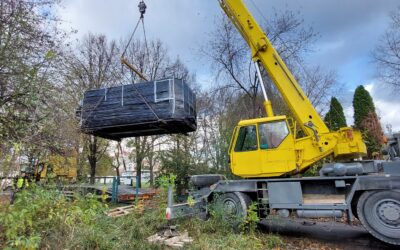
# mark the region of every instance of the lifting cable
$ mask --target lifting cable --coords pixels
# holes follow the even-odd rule
[[[135,26],[134,30],[129,39],[124,49],[120,59],[122,64],[125,65],[140,77],[143,81],[149,81],[147,77],[143,73],[136,69],[133,65],[129,63],[125,57],[125,55],[134,36],[138,28],[140,23],[142,23],[143,32],[144,36],[145,48],[148,57],[150,55],[148,46],[144,22],[144,16],[147,7],[143,0],[140,1],[138,6],[140,14],[141,14],[138,21]],[[82,104],[81,111],[81,124],[84,124],[91,116],[94,110],[100,105],[102,101],[106,99],[107,92],[107,88],[105,88],[105,95],[100,98],[93,107],[85,119],[83,119],[83,115],[85,107]],[[143,95],[140,92],[134,83],[133,86],[137,94],[142,100],[150,110],[157,119],[159,121],[164,122],[159,117]],[[126,168],[125,161],[123,158],[124,169]],[[118,147],[122,151],[121,145],[119,143]]]
[[[144,34],[145,45],[148,54],[148,50],[147,41],[144,23],[144,16],[147,7],[143,0],[141,1],[140,1],[138,6],[140,14],[141,14],[132,34],[131,35],[129,40],[128,41],[127,45],[126,45],[121,57],[121,63],[125,65],[135,73],[143,80],[145,81],[149,81],[147,77],[126,60],[124,56],[125,56],[127,50],[135,34],[140,23],[141,21],[142,25]]]
[[[125,65],[135,73],[143,80],[145,81],[149,81],[147,77],[141,72],[137,69],[125,59],[125,55],[129,46],[131,43],[140,23],[142,23],[143,32],[144,36],[145,50],[145,58],[147,52],[147,56],[150,56],[148,47],[146,34],[144,22],[144,14],[146,13],[146,9],[147,7],[143,0],[141,0],[138,5],[140,16],[138,22],[137,22],[133,32],[130,37],[127,44],[126,45],[121,57],[121,63]],[[140,92],[134,83],[133,86],[134,87],[137,94],[142,100],[150,110],[157,119],[158,121],[162,121],[155,111],[151,106],[146,99]]]

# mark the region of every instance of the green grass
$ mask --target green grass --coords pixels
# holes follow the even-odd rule
[[[194,240],[192,244],[187,246],[188,249],[227,249],[273,249],[282,246],[282,241],[279,236],[263,233],[258,231],[252,232],[236,232],[228,226],[223,224],[217,219],[211,219],[207,221],[203,221],[199,219],[193,218],[181,222],[180,230],[187,230],[189,234]]]
[[[109,208],[91,197],[79,197],[72,202],[67,200],[55,190],[50,190],[34,187],[19,194],[14,206],[4,206],[0,211],[0,228],[3,228],[3,235],[0,235],[0,239],[5,238],[6,247],[25,249],[157,249],[164,249],[166,247],[148,243],[146,239],[160,230],[167,222],[164,217],[166,205],[166,199],[165,192],[154,198],[155,205],[143,212],[139,210],[125,216],[117,218],[107,217],[104,212]],[[188,231],[194,242],[186,246],[185,249],[269,249],[281,246],[282,242],[279,236],[266,234],[255,231],[235,232],[221,217],[217,216],[205,221],[196,218],[176,220],[179,232]]]

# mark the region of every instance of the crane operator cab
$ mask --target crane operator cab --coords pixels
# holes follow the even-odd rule
[[[271,117],[261,118],[240,121],[238,125],[234,130],[229,149],[230,161],[232,173],[238,176],[248,178],[253,177],[280,176],[292,171],[296,170],[296,162],[294,137],[290,129],[286,116],[275,116]]]

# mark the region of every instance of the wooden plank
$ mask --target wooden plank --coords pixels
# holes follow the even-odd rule
[[[314,204],[344,204],[345,202],[345,195],[340,195],[331,194],[327,195],[321,194],[303,194],[303,204],[309,204],[307,205]]]
[[[135,205],[127,205],[129,206],[118,207],[110,210],[106,212],[107,216],[112,217],[118,217],[123,216],[128,214],[135,209]]]

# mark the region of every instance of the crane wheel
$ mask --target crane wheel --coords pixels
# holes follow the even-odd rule
[[[392,191],[367,191],[362,194],[359,199],[357,205],[357,213],[361,222],[368,232],[378,239],[387,243],[395,245],[400,245],[400,192]]]
[[[246,218],[247,214],[247,210],[251,202],[250,198],[247,194],[240,192],[232,192],[228,193],[224,193],[217,197],[216,204],[216,213],[220,213],[223,217],[225,221],[229,222],[232,226],[236,227]]]

